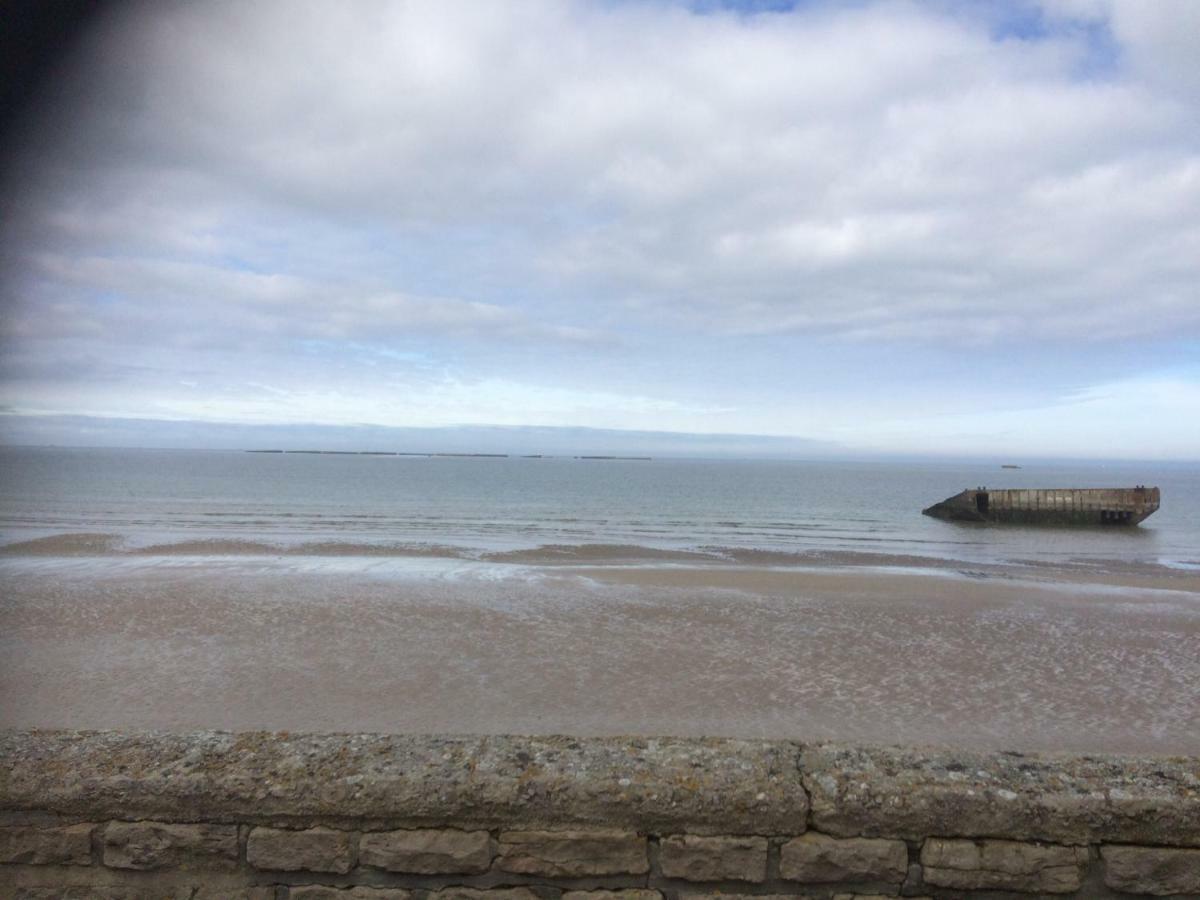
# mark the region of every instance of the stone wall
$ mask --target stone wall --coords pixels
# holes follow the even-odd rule
[[[28,898],[244,898],[282,900],[665,900],[701,896],[982,898],[1200,896],[1200,760],[924,751],[775,741],[341,735],[27,732],[0,734],[0,896]]]

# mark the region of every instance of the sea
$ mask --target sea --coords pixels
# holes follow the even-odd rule
[[[790,562],[919,559],[975,563],[1084,565],[1153,565],[1200,570],[1200,464],[1149,462],[1022,462],[1019,470],[973,461],[846,461],[476,457],[195,450],[0,447],[0,542],[11,552],[30,542],[77,534],[110,536],[115,551],[205,549],[215,553],[312,553],[423,555],[489,559],[524,553],[545,561],[754,563],[784,565]],[[1160,486],[1162,508],[1140,526],[1081,529],[947,523],[921,515],[922,508],[968,487],[1105,487],[1137,484]]]

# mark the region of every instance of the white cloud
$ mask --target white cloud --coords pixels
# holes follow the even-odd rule
[[[678,401],[639,394],[551,387],[498,378],[474,380],[436,374],[402,377],[386,374],[374,381],[361,379],[353,383],[339,383],[335,375],[319,383],[297,384],[286,387],[260,381],[234,379],[198,390],[198,381],[185,385],[193,390],[180,392],[178,386],[146,382],[128,391],[114,392],[101,385],[71,386],[66,390],[38,390],[13,407],[21,414],[42,415],[52,413],[97,415],[113,418],[155,418],[220,423],[271,424],[298,422],[348,426],[362,424],[411,427],[453,426],[468,423],[517,426],[533,421],[548,426],[575,426],[587,421],[592,427],[654,430],[669,416],[677,429],[685,422],[684,430],[703,431],[710,414],[722,412],[719,408],[683,404]]]
[[[184,170],[229,204],[255,202],[394,229],[400,242],[415,229],[494,228],[515,244],[514,269],[544,288],[562,279],[585,296],[638,300],[638,307],[716,330],[813,329],[859,333],[862,314],[875,321],[881,336],[962,328],[976,337],[1121,333],[1129,327],[1127,289],[1151,304],[1176,295],[1142,330],[1166,332],[1200,325],[1195,242],[1200,226],[1200,130],[1196,97],[1179,91],[1194,76],[1196,3],[1053,5],[1057,13],[1105,17],[1133,62],[1118,78],[1081,80],[1075,73],[1087,42],[1071,32],[1036,42],[992,40],[984,24],[895,3],[767,17],[699,16],[672,6],[535,3],[515,4],[213,4],[140,8],[115,22],[96,50],[97,103],[81,127],[90,138],[85,180],[56,198],[56,229],[85,244],[148,219],[183,253],[204,253],[215,223],[162,190],[162,172]],[[89,225],[78,216],[87,196],[117,177],[130,194],[121,198],[123,225],[101,215]],[[958,301],[953,320],[926,312],[947,297]],[[1130,229],[1129,200],[1161,196],[1167,202],[1143,202]]]
[[[911,346],[920,354],[1005,347],[1050,369],[1056,346],[1181,339],[1200,334],[1200,7],[1190,0],[1043,0],[1049,31],[1035,38],[995,37],[994,21],[942,3],[811,4],[785,15],[696,14],[678,5],[541,0],[513,3],[223,2],[122,7],[94,36],[68,95],[80,101],[49,112],[23,170],[17,213],[8,223],[3,303],[10,399],[39,379],[66,405],[69,380],[99,408],[98,384],[115,384],[158,409],[198,410],[180,380],[225,397],[237,382],[277,386],[277,414],[349,408],[356,378],[423,352],[429,370],[451,373],[478,402],[447,398],[445,408],[495,421],[607,417],[616,406],[683,428],[734,406],[719,378],[721,343],[734,337]],[[660,386],[672,373],[660,347],[694,336],[723,400],[709,404]],[[289,349],[328,341],[328,359]],[[343,382],[325,399],[314,385],[317,376]],[[184,393],[134,389],[151,378]],[[619,389],[586,373],[592,369],[627,381]],[[763,405],[748,388],[741,404]]]
[[[1200,55],[1200,5],[1191,0],[1064,0],[1043,0],[1043,5],[1050,16],[1069,21],[1080,20],[1107,25],[1136,77],[1170,91],[1191,94],[1193,100],[1200,87],[1200,68],[1195,64]]]
[[[209,264],[150,259],[129,259],[41,254],[32,257],[33,286],[45,292],[47,303],[22,305],[2,323],[8,336],[22,341],[64,335],[97,335],[112,343],[156,341],[167,343],[238,345],[246,340],[301,339],[351,340],[368,336],[377,339],[398,335],[486,336],[498,340],[530,340],[581,343],[606,341],[608,337],[590,329],[537,322],[518,309],[456,298],[416,296],[361,284],[324,283],[286,274],[233,270]]]

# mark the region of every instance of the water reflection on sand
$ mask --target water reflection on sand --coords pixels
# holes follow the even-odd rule
[[[920,564],[919,559],[813,560],[801,565],[689,560],[550,559],[503,562],[438,555],[204,553],[155,553],[9,554],[0,559],[0,724],[10,727],[289,729],[771,736],[1001,748],[1194,753],[1200,745],[1200,575],[1171,569]]]

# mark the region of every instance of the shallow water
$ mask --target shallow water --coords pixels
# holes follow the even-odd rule
[[[1043,463],[1012,470],[985,463],[523,459],[267,454],[215,451],[5,448],[0,449],[0,541],[10,544],[56,535],[81,533],[115,536],[108,544],[93,539],[91,552],[151,548],[160,553],[272,553],[282,548],[311,555],[395,553],[477,557],[497,553],[539,562],[632,559],[669,560],[674,553],[700,554],[711,561],[765,562],[753,554],[910,556],[983,563],[1022,561],[1063,564],[1081,561],[1200,566],[1200,466],[1157,463]],[[963,525],[922,517],[920,509],[966,487],[1124,487],[1141,483],[1162,487],[1163,507],[1140,527],[1084,530]],[[55,553],[53,541],[39,549]]]
[[[1183,466],[1031,466],[1019,471],[945,464],[474,459],[321,456],[216,452],[5,449],[0,461],[0,727],[190,728],[768,736],[1020,749],[1194,753],[1200,746],[1200,579],[1196,469]],[[921,508],[969,484],[1053,486],[1160,485],[1164,507],[1141,528],[1076,530],[952,525],[919,515]]]

